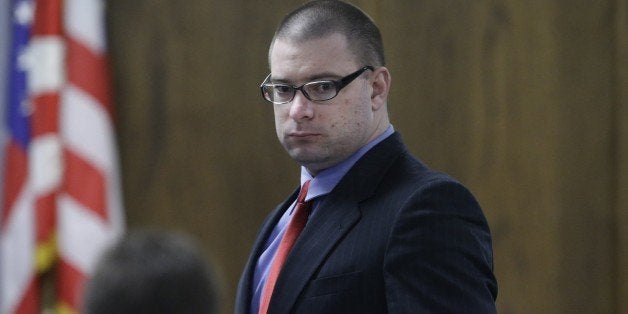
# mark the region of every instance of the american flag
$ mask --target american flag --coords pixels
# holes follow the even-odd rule
[[[104,27],[104,0],[11,0],[9,9],[11,25],[11,42],[9,51],[7,100],[1,101],[7,123],[7,142],[5,146],[3,192],[0,220],[0,313],[41,313],[41,274],[54,272],[57,313],[79,313],[82,285],[91,272],[102,250],[124,231],[124,222],[120,191],[110,83]]]

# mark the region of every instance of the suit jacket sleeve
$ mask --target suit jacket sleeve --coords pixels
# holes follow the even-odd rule
[[[384,276],[387,305],[390,313],[461,313],[495,313],[496,283],[492,270],[492,254],[490,234],[487,223],[476,201],[467,189],[454,181],[440,178],[424,185],[409,197],[398,213],[387,246],[384,259]]]

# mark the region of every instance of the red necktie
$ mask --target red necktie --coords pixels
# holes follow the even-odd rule
[[[281,269],[288,255],[296,240],[306,224],[310,210],[310,202],[304,202],[306,197],[310,182],[310,179],[304,183],[299,194],[293,216],[280,243],[271,266],[262,292],[261,303],[259,310],[259,314],[266,314],[274,288],[277,279]]]

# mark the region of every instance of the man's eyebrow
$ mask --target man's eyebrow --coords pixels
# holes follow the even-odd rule
[[[328,72],[320,72],[322,73],[318,73],[311,75],[303,82],[300,84],[304,84],[310,82],[324,80],[336,80],[341,78],[342,76],[336,73]],[[293,81],[285,79],[286,78],[277,78],[272,76],[272,73],[269,81],[273,83],[278,83],[292,85],[296,85]]]
[[[340,79],[342,76],[336,73],[326,72],[322,72],[324,73],[319,73],[315,75],[310,76],[308,79],[309,81],[324,80],[333,80]]]
[[[274,83],[278,83],[292,85],[290,81],[280,78],[276,78],[272,76],[272,73],[269,79],[269,82]]]

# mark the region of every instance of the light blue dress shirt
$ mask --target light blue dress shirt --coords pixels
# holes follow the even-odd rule
[[[313,176],[307,171],[305,167],[301,167],[301,187],[308,180],[312,180],[305,201],[314,200],[310,217],[317,213],[317,208],[324,198],[325,195],[332,191],[342,178],[361,157],[373,147],[394,133],[394,129],[391,124],[385,131],[372,141],[367,144],[351,156],[342,162],[334,166],[324,170]],[[262,292],[271,264],[280,242],[291,218],[296,204],[296,199],[282,216],[266,241],[265,248],[258,260],[255,269],[252,288],[253,288],[253,295],[251,309],[251,314],[258,314]]]

